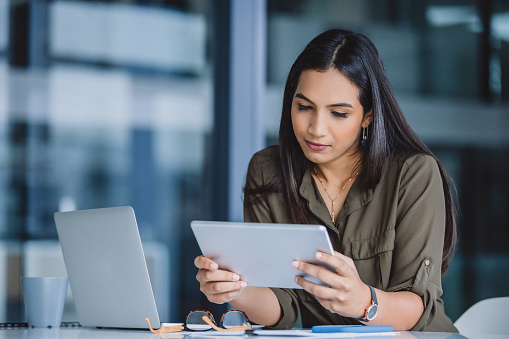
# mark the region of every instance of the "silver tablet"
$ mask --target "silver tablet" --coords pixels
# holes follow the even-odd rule
[[[292,262],[296,260],[319,264],[315,257],[317,251],[333,254],[333,249],[325,226],[318,225],[250,223],[233,222],[191,221],[191,227],[203,255],[215,261],[221,269],[237,273],[250,286],[289,288],[301,288],[294,281],[295,276],[300,274],[305,278],[316,283],[322,283],[316,279],[305,275],[292,267]]]

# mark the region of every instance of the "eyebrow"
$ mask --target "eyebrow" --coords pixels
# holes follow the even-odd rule
[[[351,104],[347,103],[336,103],[338,104],[332,104],[327,106],[330,107],[346,107],[353,108],[353,106]],[[313,102],[301,93],[298,93],[294,96],[296,97],[305,100],[314,105],[315,105]]]

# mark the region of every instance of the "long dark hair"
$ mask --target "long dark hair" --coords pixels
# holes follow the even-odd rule
[[[386,75],[382,62],[375,46],[368,38],[361,34],[339,29],[333,29],[320,34],[311,41],[295,61],[289,73],[284,92],[283,103],[279,134],[279,152],[280,157],[279,170],[266,186],[257,189],[245,190],[246,194],[262,195],[281,191],[289,208],[294,223],[309,223],[312,219],[299,193],[299,187],[309,161],[305,156],[294,134],[291,116],[292,102],[301,73],[306,70],[326,71],[334,68],[341,72],[359,88],[359,99],[365,114],[371,110],[373,111],[373,121],[368,128],[369,139],[367,147],[360,147],[360,164],[361,172],[357,180],[364,188],[373,188],[379,183],[384,165],[391,158],[409,156],[416,154],[428,154],[436,160],[441,174],[445,198],[446,222],[442,262],[442,275],[447,271],[456,240],[456,210],[451,189],[454,185],[446,169],[409,126],[395,98]]]

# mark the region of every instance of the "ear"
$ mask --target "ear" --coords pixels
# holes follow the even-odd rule
[[[363,127],[367,127],[372,123],[373,119],[373,110],[371,110],[365,114],[361,125]]]

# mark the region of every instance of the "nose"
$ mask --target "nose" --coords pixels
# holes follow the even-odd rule
[[[329,130],[327,115],[323,112],[316,111],[311,117],[308,129],[308,133],[314,136],[315,137],[322,137],[328,134],[328,128]]]

